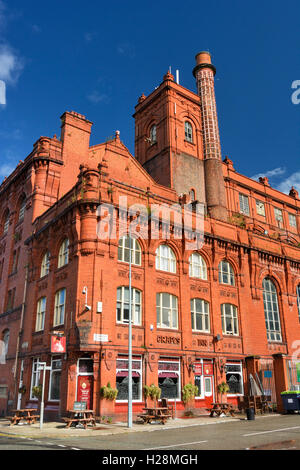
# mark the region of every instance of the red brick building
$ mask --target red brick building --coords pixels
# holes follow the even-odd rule
[[[2,353],[0,364],[0,414],[5,415],[11,407],[38,406],[31,389],[41,381],[35,365],[42,360],[52,369],[46,373],[45,410],[48,419],[63,415],[77,401],[86,401],[99,415],[124,416],[127,411],[128,377],[129,253],[132,253],[133,409],[135,414],[144,406],[143,385],[160,385],[163,397],[175,399],[179,413],[185,408],[181,400],[182,387],[190,381],[198,385],[199,395],[195,400],[195,408],[204,408],[217,397],[217,384],[226,380],[230,387],[227,400],[235,403],[248,389],[249,374],[261,382],[265,391],[280,408],[280,391],[300,385],[299,369],[293,359],[300,334],[300,198],[294,187],[288,196],[270,187],[266,177],[257,182],[236,172],[228,156],[222,162],[214,90],[215,69],[207,52],[196,55],[194,72],[198,93],[183,88],[168,71],[160,85],[148,96],[141,95],[135,108],[135,158],[124,146],[117,131],[114,139],[95,146],[89,145],[92,123],[80,114],[69,112],[62,114],[61,138],[41,137],[34,145],[31,153],[0,186],[0,329]],[[198,250],[187,249],[187,239],[178,236],[176,221],[171,219],[171,238],[164,240],[164,215],[155,224],[160,236],[132,238],[132,244],[120,228],[127,228],[128,216],[119,209],[119,197],[126,197],[128,207],[138,203],[149,210],[154,204],[166,206],[203,203],[205,209],[203,246]],[[117,235],[103,240],[96,234],[100,221],[98,206],[104,203],[112,205],[117,215]],[[119,391],[116,403],[100,399],[100,387],[109,383]],[[60,332],[66,339],[66,352],[51,352],[51,339]]]

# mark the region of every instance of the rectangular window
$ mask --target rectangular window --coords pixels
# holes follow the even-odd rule
[[[14,302],[15,296],[16,288],[14,288],[8,291],[7,303],[6,310],[6,311],[11,310],[12,310],[14,306]]]
[[[289,223],[291,227],[295,227],[295,228],[297,227],[296,216],[294,214],[290,214],[289,212]]]
[[[33,397],[32,392],[33,387],[37,386],[39,385],[39,381],[40,373],[37,369],[38,364],[39,362],[39,358],[34,358],[32,364],[32,374],[31,378],[30,395],[30,399],[35,399],[35,397]]]
[[[13,255],[13,257],[11,269],[11,274],[16,273],[18,268],[18,264],[19,258],[20,248],[16,249],[18,250],[14,250]]]
[[[162,360],[158,362],[158,385],[161,390],[161,398],[174,399],[180,399],[181,390],[180,381],[180,363],[179,359],[171,361],[166,360]]]
[[[129,381],[128,374],[128,356],[118,356],[116,363],[116,387],[118,391],[117,401],[128,401],[128,385]],[[132,399],[136,401],[142,401],[142,363],[141,356],[137,356],[133,357],[132,364]]]
[[[265,217],[265,205],[262,201],[256,200],[256,210],[258,215]]]
[[[277,223],[278,226],[281,227],[282,227],[283,223],[283,217],[282,210],[278,208],[274,207],[274,211],[275,219]]]
[[[49,400],[60,400],[60,383],[61,377],[62,361],[60,356],[53,356],[51,360],[50,382],[49,385]]]
[[[55,308],[53,326],[56,326],[64,324],[65,308],[66,293],[66,289],[65,288],[60,290],[56,293],[55,300]]]
[[[40,298],[37,304],[37,308],[36,323],[35,331],[42,331],[44,328],[44,324],[46,308],[46,297]]]
[[[236,306],[229,304],[222,304],[221,307],[222,333],[226,335],[238,335],[238,327],[237,308]]]
[[[157,305],[157,327],[161,328],[165,328],[178,329],[178,314],[177,297],[173,295],[166,293],[159,293],[156,295]]]
[[[226,382],[229,387],[229,389],[228,394],[237,395],[243,395],[244,391],[243,390],[243,382],[242,365],[239,363],[227,363],[226,366]]]
[[[250,215],[249,203],[249,199],[248,196],[245,195],[240,193],[239,196],[240,208],[240,212],[246,215]]]

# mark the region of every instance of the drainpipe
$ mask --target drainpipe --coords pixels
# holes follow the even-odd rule
[[[20,339],[22,335],[25,307],[25,303],[27,290],[28,276],[29,265],[27,264],[25,267],[25,277],[24,284],[23,299],[21,313],[19,332],[17,338],[16,352],[14,368],[14,385],[15,383],[14,392],[14,396],[15,408],[17,408],[17,390],[18,384],[17,373],[18,359],[20,347]]]

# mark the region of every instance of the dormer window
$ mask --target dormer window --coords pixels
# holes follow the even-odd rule
[[[186,121],[185,124],[185,140],[189,142],[193,142],[193,131],[191,123],[188,121]]]

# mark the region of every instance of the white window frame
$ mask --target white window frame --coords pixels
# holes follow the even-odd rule
[[[54,311],[53,326],[57,326],[62,325],[64,324],[65,316],[66,294],[66,288],[62,288],[57,291],[55,295],[55,306]],[[63,299],[63,303],[61,303],[61,293],[64,292]]]
[[[185,140],[188,142],[193,143],[193,127],[190,121],[185,121],[185,125],[184,123],[185,129]]]
[[[41,267],[40,278],[41,278],[49,274],[50,262],[50,256],[51,256],[49,251],[47,251],[44,255],[42,260]]]
[[[178,330],[178,299],[175,295],[165,292],[161,292],[156,294],[156,299],[157,321],[157,328],[164,328],[169,329]],[[163,300],[164,296],[168,296],[169,300],[169,306],[163,306]],[[163,322],[164,314],[166,310],[168,314],[168,325]],[[173,300],[175,304],[174,308]],[[175,324],[176,322],[176,326],[172,326]]]
[[[69,240],[67,237],[62,243],[59,250],[58,263],[58,268],[60,268],[68,264],[69,260]]]
[[[132,363],[133,365],[132,369],[132,373],[134,372],[138,373],[140,377],[139,386],[139,399],[135,400],[136,399],[132,399],[133,403],[141,403],[143,400],[143,395],[142,391],[143,387],[143,377],[142,362],[142,358],[141,356],[137,356],[132,358]],[[128,365],[128,356],[125,356],[125,354],[123,358],[120,354],[118,357],[117,355],[117,362],[118,360],[122,361],[126,361]],[[127,368],[121,368],[121,369],[116,367],[116,376],[117,378],[117,373],[120,372],[124,371],[128,372],[128,366],[127,364]],[[117,396],[116,401],[116,402],[121,403],[126,403],[129,401],[127,400],[118,400]],[[134,365],[135,361],[140,363],[140,367],[138,370]]]
[[[40,371],[37,370],[38,365],[40,361],[39,357],[37,358],[33,358],[32,363],[31,383],[30,386],[30,400],[37,400],[37,398],[32,396],[32,388],[39,385],[40,375]]]
[[[51,397],[52,385],[52,374],[58,371],[62,372],[62,356],[52,356],[51,359],[51,366],[49,382],[48,399],[50,401],[55,402],[60,401],[60,399],[54,398]],[[54,368],[55,363],[58,363],[56,362],[60,362],[60,367]]]
[[[38,300],[37,305],[36,321],[35,330],[36,332],[45,330],[44,329],[45,318],[46,310],[46,306],[47,300],[45,296],[43,296]]]
[[[225,303],[221,304],[221,315],[222,329],[222,333],[225,335],[235,336],[239,336],[238,312],[238,310],[237,306],[229,303]],[[229,330],[231,329],[227,329],[226,320],[226,319],[230,319],[232,327],[232,331]],[[230,311],[228,314],[227,308],[225,307],[229,306],[230,307]]]
[[[235,362],[230,362],[226,363],[226,366],[239,366],[240,368],[240,373],[239,371],[235,371],[231,373],[238,374],[241,376],[242,393],[238,394],[232,394],[228,393],[227,396],[230,397],[243,396],[244,394],[244,385],[243,370],[242,363],[238,362],[234,363]]]
[[[265,217],[265,203],[263,201],[257,200],[256,201],[256,211],[258,215]],[[259,208],[259,204],[263,205],[262,206],[262,210],[261,208],[260,206]]]
[[[239,193],[239,194],[239,199],[240,209],[240,213],[241,213],[248,216],[250,215],[249,196],[241,193]]]
[[[189,276],[193,278],[199,278],[197,279],[207,280],[207,266],[205,261],[203,257],[198,253],[192,253],[189,259]]]
[[[279,207],[274,207],[274,216],[277,223],[279,227],[282,227],[283,225],[283,214],[282,209],[278,208]]]
[[[265,322],[268,342],[281,342],[282,340],[281,324],[280,317],[280,312],[278,298],[277,290],[275,285],[273,281],[267,277],[263,281],[263,299],[265,318]],[[278,329],[269,327],[272,322],[274,327],[276,322],[278,324]]]
[[[289,225],[294,228],[297,228],[297,222],[296,215],[291,213],[288,214],[289,218]]]
[[[134,265],[141,266],[141,260],[142,256],[141,251],[141,247],[139,243],[135,238],[131,237],[131,238],[127,235],[126,235],[119,239],[118,248],[118,261],[119,261],[130,264],[129,263],[130,251],[131,253],[131,263]],[[130,246],[126,246],[128,241],[130,241]]]
[[[156,250],[156,269],[159,270],[176,274],[176,258],[175,254],[170,246],[165,244],[161,244]]]
[[[196,298],[192,298],[190,302],[191,304],[191,313],[192,327],[192,331],[209,333],[210,331],[210,319],[209,302],[205,301],[204,299]],[[200,315],[202,324],[202,327],[204,324],[204,328],[200,329],[195,328],[197,324],[196,317],[198,315]],[[197,305],[200,301],[201,306],[201,310],[196,311]],[[206,323],[208,323],[208,327],[207,328],[205,327]]]
[[[119,286],[117,289],[117,304],[116,319],[117,323],[122,324],[128,324],[129,320],[124,319],[124,306],[128,304],[128,311],[129,309],[129,287],[125,286]],[[141,325],[142,311],[142,293],[139,289],[132,288],[131,292],[132,294],[132,325]],[[121,307],[121,320],[118,320],[118,303]],[[140,302],[136,302],[136,294],[138,293],[140,298]],[[125,300],[125,294],[128,290],[128,301]],[[121,294],[118,300],[119,295],[119,291]],[[138,311],[137,309],[138,306]]]
[[[231,263],[226,260],[222,260],[219,264],[219,283],[226,285],[236,286],[235,285],[235,277],[233,268],[231,264]],[[226,277],[228,277],[228,282],[226,282]]]

